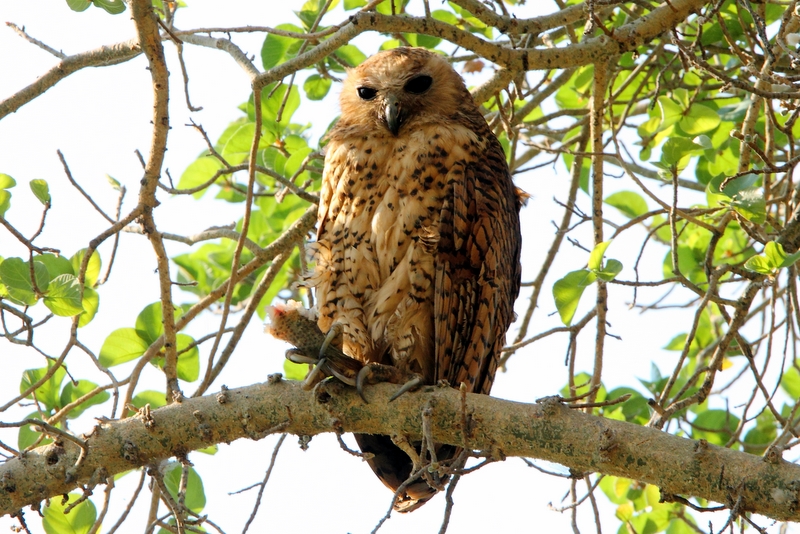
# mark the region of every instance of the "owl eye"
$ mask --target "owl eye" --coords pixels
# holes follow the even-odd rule
[[[377,95],[377,90],[373,88],[367,87],[358,87],[357,92],[359,97],[364,100],[371,100]]]
[[[421,94],[428,90],[431,86],[432,82],[432,78],[427,75],[420,75],[408,81],[404,87],[404,90],[410,93],[415,94]]]

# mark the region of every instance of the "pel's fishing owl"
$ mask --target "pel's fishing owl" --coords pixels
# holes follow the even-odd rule
[[[464,382],[469,392],[489,394],[519,289],[520,277],[520,198],[512,182],[502,147],[488,126],[463,81],[443,56],[421,48],[399,48],[379,53],[349,72],[340,96],[341,117],[329,133],[319,207],[317,242],[311,247],[317,264],[308,282],[316,289],[318,324],[322,332],[341,331],[343,352],[361,362],[389,364],[404,372],[420,374],[426,385],[445,380],[455,388]],[[410,476],[412,461],[387,436],[355,435],[362,450],[375,454],[369,463],[380,479],[394,491]],[[411,511],[437,493],[422,477],[407,487],[395,505],[399,511]],[[446,465],[460,451],[454,446],[438,445],[437,460]]]

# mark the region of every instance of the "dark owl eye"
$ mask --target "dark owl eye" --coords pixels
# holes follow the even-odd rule
[[[374,98],[377,94],[377,90],[373,88],[367,87],[358,87],[357,92],[359,97],[364,100],[370,100]]]
[[[410,93],[415,94],[421,94],[428,90],[431,86],[432,82],[432,77],[425,75],[421,75],[412,79],[405,84],[404,90]]]

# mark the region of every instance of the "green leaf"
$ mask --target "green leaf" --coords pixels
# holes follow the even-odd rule
[[[285,358],[283,364],[284,376],[287,380],[303,381],[308,373],[309,366],[305,364],[299,364],[292,362]]]
[[[303,88],[309,100],[322,100],[328,93],[333,82],[328,78],[324,78],[317,74],[313,74],[308,77],[304,83]]]
[[[761,255],[751,257],[747,261],[744,266],[748,270],[762,274],[771,275],[776,274],[779,269],[793,265],[800,257],[800,251],[791,255],[787,255],[781,244],[775,241],[766,243],[764,251]]]
[[[90,287],[84,287],[82,306],[83,311],[80,316],[78,326],[80,328],[90,323],[95,316],[99,308],[99,293]]]
[[[55,315],[68,317],[76,315],[83,312],[83,308],[81,300],[80,285],[76,277],[70,274],[62,274],[53,279],[48,286],[47,293],[44,299],[44,303]]]
[[[19,258],[7,258],[0,265],[0,280],[5,285],[10,297],[26,305],[34,305],[37,301],[37,297],[34,291],[30,274],[30,267],[28,263]],[[34,261],[34,274],[36,281],[36,285],[40,292],[46,291],[50,281],[50,277],[46,266],[42,263]]]
[[[8,189],[13,187],[16,185],[16,181],[8,174],[0,173],[0,189]]]
[[[344,0],[343,4],[346,11],[362,7],[368,4],[366,0]]]
[[[661,96],[657,99],[661,114],[661,125],[659,130],[663,130],[680,121],[683,116],[683,110],[681,106],[667,96]]]
[[[185,498],[184,503],[188,509],[197,514],[201,512],[206,504],[203,483],[201,478],[193,467],[189,467],[186,488]],[[178,462],[171,462],[166,468],[164,474],[164,481],[167,488],[172,497],[177,501],[182,471],[182,465]]]
[[[632,482],[630,479],[606,475],[599,483],[599,487],[610,501],[614,504],[620,505],[629,503],[628,492]]]
[[[60,407],[60,388],[66,373],[63,367],[58,367],[49,378],[36,389],[35,398],[45,406],[49,411]],[[49,372],[50,367],[44,368],[30,369],[24,370],[20,385],[20,393],[22,393],[41,380]],[[25,398],[34,399],[33,393]]]
[[[6,213],[10,206],[11,193],[3,189],[0,189],[0,217],[4,217]]]
[[[42,179],[33,179],[29,184],[32,191],[38,200],[44,205],[48,205],[51,201],[51,197],[49,191],[49,187],[46,181]]]
[[[765,256],[754,256],[745,261],[744,268],[750,271],[766,275],[770,275],[774,274],[775,268]]]
[[[609,245],[611,244],[612,240],[608,240],[601,243],[595,246],[590,255],[588,262],[588,269],[592,271],[599,271],[602,267],[603,261],[603,257]]]
[[[18,450],[24,450],[33,445],[41,446],[52,443],[52,439],[42,435],[42,433],[33,429],[32,425],[22,425],[19,429],[17,444],[18,444]],[[38,419],[41,415],[38,411],[28,414],[27,419]]]
[[[357,46],[347,44],[336,50],[335,54],[346,63],[352,67],[356,67],[366,60],[367,56],[356,47]]]
[[[88,261],[85,276],[85,286],[94,286],[98,280],[102,264],[101,258],[97,250],[94,250]],[[73,274],[78,275],[87,249],[81,249],[73,255],[70,259],[73,269]]]
[[[755,186],[758,182],[760,178],[758,175],[749,173],[728,181],[723,191],[720,187],[727,177],[723,175],[717,176],[710,181],[707,187],[707,192],[714,194],[721,194],[733,199],[739,193]]]
[[[299,91],[296,85],[289,87],[284,85],[275,90],[271,96],[267,97],[273,89],[273,84],[264,89],[262,96],[262,113],[265,123],[266,128],[280,129],[276,133],[282,133],[282,131],[290,122],[291,118],[300,105],[300,98]],[[264,138],[263,142],[259,146],[259,148],[265,148],[274,142]],[[277,121],[279,110],[281,113],[280,122]]]
[[[216,158],[209,156],[201,156],[188,166],[181,176],[178,185],[178,189],[192,189],[205,183],[213,178],[218,170],[222,169],[222,165]],[[201,198],[207,190],[207,188],[192,193],[193,197],[197,199]]]
[[[720,124],[721,120],[717,112],[709,107],[699,104],[693,104],[689,110],[688,114],[683,117],[678,124],[680,128],[689,135],[693,136],[708,132],[714,129]]]
[[[138,334],[148,345],[154,342],[164,333],[162,308],[160,302],[156,302],[146,306],[138,315],[136,319],[135,327]]]
[[[95,5],[103,9],[110,14],[115,15],[120,14],[126,10],[126,6],[123,0],[92,0]]]
[[[95,383],[85,380],[79,380],[76,386],[72,381],[68,381],[61,392],[60,399],[61,408],[66,406],[99,387]],[[102,391],[72,409],[67,416],[69,418],[76,418],[91,406],[103,404],[110,398],[110,394],[106,391]]]
[[[303,148],[295,151],[285,163],[283,173],[288,178],[294,175],[294,173],[298,171],[306,157],[314,151],[310,148]],[[303,180],[296,180],[297,183],[302,183]]]
[[[181,333],[176,334],[176,344],[179,355],[176,369],[178,378],[185,381],[192,382],[198,379],[200,366],[199,357],[199,349],[195,346],[188,350],[185,349],[195,342],[192,337]],[[163,369],[164,363],[164,348],[160,352],[161,356],[153,360],[154,364]]]
[[[785,252],[781,244],[773,241],[766,243],[764,251],[764,256],[768,259],[769,263],[777,268],[780,267],[786,258]]]
[[[458,26],[459,22],[458,17],[450,11],[439,9],[441,10],[433,10],[431,14],[432,18],[446,23],[454,26]]]
[[[722,446],[726,444],[731,437],[732,433],[736,431],[739,423],[739,418],[725,410],[713,409],[704,411],[697,415],[693,422],[692,435],[692,439],[704,439],[713,444]]]
[[[295,56],[301,45],[302,41],[298,39],[272,34],[268,34],[264,41],[261,51],[261,57],[264,70],[268,70],[277,65],[291,59]],[[304,33],[303,29],[292,24],[279,24],[275,29],[300,33]]]
[[[705,150],[713,150],[714,146],[711,140],[708,136],[704,135],[698,135],[692,140],[697,144],[701,146]]]
[[[142,356],[150,344],[141,338],[135,328],[121,328],[112,332],[104,341],[99,354],[99,362],[104,367],[110,367],[130,361]]]
[[[596,272],[597,276],[602,280],[606,282],[609,282],[615,279],[618,274],[622,271],[623,267],[622,263],[615,259],[607,259],[605,267],[601,270]]]
[[[55,497],[50,499],[49,506],[43,507],[42,526],[47,534],[87,534],[97,518],[96,508],[92,501],[88,499],[75,506],[69,513],[65,515],[65,509],[81,496],[76,493],[70,493],[65,504],[61,498]]]
[[[152,409],[155,409],[166,405],[164,393],[152,390],[145,390],[134,396],[131,402],[132,405],[139,409],[149,404]]]
[[[580,299],[586,287],[592,284],[596,279],[595,273],[585,270],[577,270],[569,273],[564,277],[553,284],[553,294],[556,306],[562,321],[566,325],[570,324],[575,313]]]
[[[669,137],[662,148],[661,162],[671,166],[680,166],[681,160],[689,156],[694,152],[702,149],[702,146],[695,143],[688,139],[680,137]]]
[[[750,188],[742,191],[736,194],[731,203],[732,207],[745,218],[754,223],[760,225],[766,223],[766,202],[762,188]]]
[[[120,191],[122,188],[121,183],[117,180],[108,174],[105,174],[106,178],[109,183],[114,190]]]
[[[637,193],[630,191],[619,191],[609,196],[605,199],[605,203],[620,210],[622,213],[630,218],[635,218],[648,212],[648,207],[646,202],[642,196]]]
[[[74,11],[81,12],[87,10],[91,5],[91,0],[66,0],[68,7]]]
[[[38,256],[34,257],[34,261],[44,264],[50,277],[53,278],[63,274],[75,275],[72,264],[67,258],[49,253],[45,253]]]

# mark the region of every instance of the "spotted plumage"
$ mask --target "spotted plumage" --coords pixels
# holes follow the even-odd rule
[[[342,116],[329,133],[319,210],[317,239],[312,248],[317,265],[309,280],[316,290],[319,328],[326,333],[335,323],[341,326],[343,352],[365,363],[374,362],[396,366],[403,371],[421,374],[426,385],[445,380],[455,387],[464,382],[470,392],[489,393],[519,288],[520,255],[519,201],[502,150],[460,77],[442,56],[419,48],[399,48],[377,54],[349,73],[340,97]],[[411,461],[385,436],[356,435],[361,447],[376,455],[369,463],[386,485],[395,491],[410,473]],[[436,492],[423,479],[408,487],[395,506],[404,512],[417,507]],[[443,445],[437,458],[446,462],[459,450]]]

